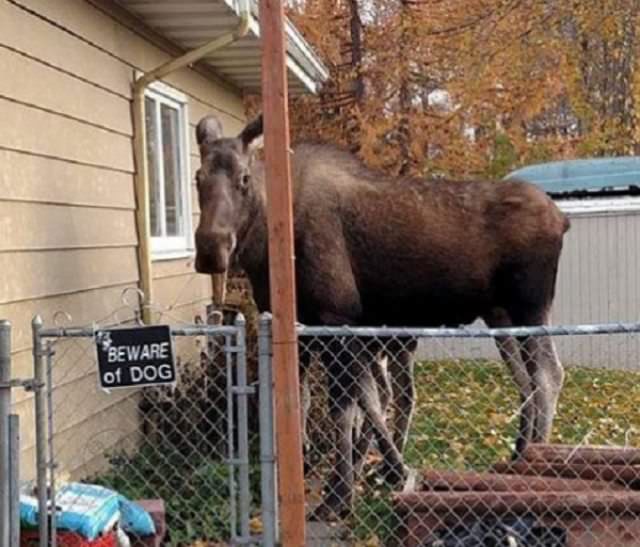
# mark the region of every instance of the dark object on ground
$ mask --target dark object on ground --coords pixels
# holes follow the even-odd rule
[[[511,516],[504,518],[484,518],[472,522],[468,522],[452,528],[448,527],[434,532],[438,539],[428,542],[424,547],[564,547],[568,544],[566,530],[559,527],[549,527],[541,523],[539,518],[533,515],[525,516]]]

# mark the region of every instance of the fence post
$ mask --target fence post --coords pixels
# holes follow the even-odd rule
[[[48,340],[45,347],[46,351],[46,376],[47,387],[45,391],[47,404],[48,431],[47,440],[48,444],[49,458],[48,466],[49,472],[49,496],[52,501],[56,499],[56,483],[55,479],[56,467],[54,445],[54,430],[53,391],[53,358],[54,354],[52,341]],[[50,532],[50,542],[49,547],[57,547],[57,510],[52,510],[49,522]]]
[[[35,410],[36,456],[37,479],[39,547],[48,547],[47,498],[47,451],[46,447],[47,437],[46,410],[46,381],[44,361],[44,350],[40,333],[43,327],[43,322],[41,316],[35,316],[32,321],[33,347],[34,376]]]
[[[238,314],[234,324],[237,328],[236,339],[237,352],[236,369],[236,390],[238,405],[238,457],[239,491],[240,531],[242,540],[250,540],[250,520],[251,500],[249,475],[250,471],[249,466],[248,416],[248,400],[246,353],[246,339],[245,335],[246,323],[243,314]]]
[[[10,481],[10,543],[11,547],[20,545],[20,484],[19,480],[20,458],[20,445],[19,416],[12,413],[9,417],[9,439],[11,468]]]
[[[9,420],[11,401],[11,323],[3,319],[0,323],[0,547],[10,547],[10,482],[11,468],[9,438]]]
[[[277,539],[277,515],[274,440],[273,399],[273,383],[271,367],[271,316],[267,314],[262,314],[259,320],[258,337],[258,373],[259,395],[259,424],[260,446],[261,487],[263,533],[263,547],[274,547]]]

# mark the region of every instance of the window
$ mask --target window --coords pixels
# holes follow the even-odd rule
[[[165,85],[156,83],[151,86],[145,96],[145,120],[149,177],[151,232],[153,254],[155,259],[170,258],[187,254],[192,250],[191,220],[189,182],[186,98]]]

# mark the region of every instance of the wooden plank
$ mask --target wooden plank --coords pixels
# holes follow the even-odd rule
[[[3,68],[3,76],[0,80],[0,95],[83,120],[130,136],[132,132],[130,106],[129,101],[72,77],[52,67],[4,48],[0,48],[0,64]],[[43,88],[48,91],[43,94]]]
[[[8,101],[0,99],[0,118],[3,124],[3,129],[0,133],[0,147],[20,150],[63,159],[95,165],[111,167],[126,172],[133,172],[132,142],[130,138],[91,126],[54,114]]]
[[[630,447],[616,446],[584,445],[580,446],[570,445],[529,443],[522,454],[523,461],[538,463],[555,463],[607,465],[640,465],[640,449]]]
[[[6,303],[68,293],[84,289],[136,282],[138,278],[137,261],[134,247],[121,248],[35,252],[10,252],[0,254],[0,270],[3,274],[0,280],[0,303]]]
[[[50,158],[0,149],[0,199],[43,202],[129,209],[132,210],[136,207],[133,192],[133,178],[130,174],[73,163],[58,159]]]
[[[0,43],[23,52],[63,70],[127,98],[131,97],[131,86],[133,72],[131,68],[107,53],[98,49],[42,19],[8,2],[0,2]],[[63,11],[58,3],[50,3],[52,9]]]
[[[133,211],[100,209],[20,202],[14,203],[0,201],[0,232],[4,236],[0,241],[0,252],[14,251],[113,246],[136,246],[137,240]],[[42,226],[48,226],[52,229],[42,230]]]
[[[263,78],[262,82],[265,131],[264,146],[266,161],[265,171],[267,187],[271,307],[273,315],[273,364],[278,461],[285,465],[278,465],[279,493],[282,544],[286,547],[303,547],[305,543],[305,499],[300,421],[301,412],[298,370],[293,229],[293,205],[289,151],[290,147],[287,80],[285,64],[284,13],[282,0],[260,0],[260,23],[263,46],[262,54]]]

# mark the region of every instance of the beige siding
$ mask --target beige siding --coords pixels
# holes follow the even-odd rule
[[[0,147],[63,159],[68,161],[99,166],[105,166],[125,172],[133,172],[132,142],[130,137],[118,134],[77,121],[36,107],[28,106],[10,100],[0,99],[0,118],[3,122],[3,129],[0,133]]]
[[[171,58],[160,42],[150,41],[150,34],[130,19],[120,20],[117,11],[88,0],[15,0],[0,3],[0,65],[4,68],[0,86],[0,234],[0,271],[0,316],[13,322],[13,362],[16,376],[26,377],[31,373],[31,318],[39,313],[48,325],[69,320],[74,324],[112,324],[130,321],[135,313],[130,304],[123,303],[122,291],[138,286],[132,142],[131,91],[135,72],[149,70]],[[93,348],[89,341],[75,341],[57,353],[54,377],[59,386],[55,398],[61,405],[56,424],[60,432],[56,443],[68,451],[59,455],[65,469],[79,473],[98,468],[102,455],[82,453],[81,446],[88,439],[99,437],[107,449],[136,438],[138,425],[137,400],[122,393],[107,395],[97,389]],[[165,82],[188,96],[190,163],[194,170],[198,163],[193,131],[201,116],[214,112],[220,118],[229,134],[236,134],[243,126],[244,112],[240,92],[188,68],[170,76]],[[188,321],[203,313],[209,293],[209,279],[193,274],[192,257],[154,263],[155,307],[166,321]],[[26,477],[33,475],[33,404],[31,394],[15,391],[15,408],[23,420],[23,468]],[[127,302],[136,302],[136,294],[128,293]],[[192,347],[184,350],[197,356]]]
[[[94,86],[87,86],[85,82],[73,78],[37,60],[7,49],[0,49],[0,64],[3,68],[3,77],[0,81],[0,96],[13,97],[24,103],[36,105],[40,108],[82,120],[124,135],[131,136],[133,132],[131,117],[128,111],[128,101],[124,98],[104,91]],[[42,93],[42,88],[32,84],[39,81],[46,81],[47,93]]]
[[[79,206],[134,210],[135,204],[131,174],[117,171],[107,168],[92,167],[66,161],[64,159],[43,157],[32,154],[0,149],[0,199],[14,201],[54,203]]]
[[[123,284],[138,280],[135,248],[105,248],[103,249],[38,251],[0,253],[0,271],[9,273],[0,279],[0,289],[4,302],[10,302],[63,294],[85,289],[96,288],[112,284]]]
[[[134,247],[137,243],[136,227],[133,211],[101,208],[71,207],[71,206],[8,201],[0,203],[0,232],[5,236],[0,242],[0,251],[15,251],[83,248]],[[45,231],[36,231],[32,228],[39,223],[53,228]]]
[[[57,324],[61,325],[68,324],[71,320],[72,324],[90,324],[95,321],[101,323],[114,323],[129,320],[133,315],[133,310],[122,302],[122,293],[128,288],[133,290],[138,284],[133,283],[121,284],[117,283],[111,286],[92,289],[83,289],[71,294],[32,299],[5,304],[0,304],[0,317],[10,318],[13,324],[12,333],[12,344],[14,352],[31,351],[31,320],[36,315],[40,315],[47,325]],[[31,365],[30,361],[25,361],[25,369],[14,363],[16,374],[21,377],[26,377],[30,370]],[[135,295],[130,291],[129,300],[135,302]]]

